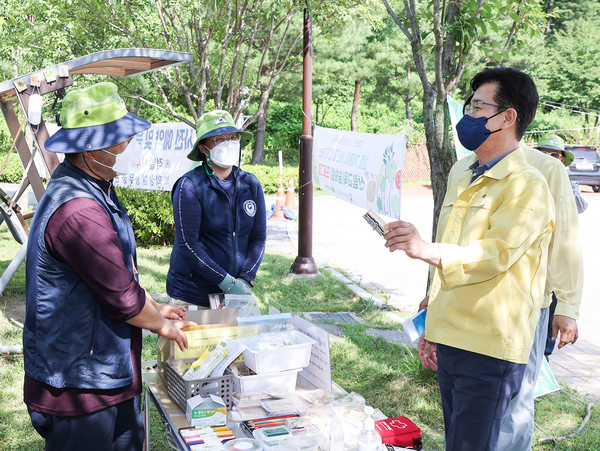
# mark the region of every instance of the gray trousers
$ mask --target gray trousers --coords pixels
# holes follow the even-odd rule
[[[534,400],[533,395],[544,355],[548,328],[549,308],[543,308],[540,312],[540,318],[536,327],[533,345],[526,368],[521,388],[517,396],[511,400],[503,420],[497,444],[496,451],[527,451],[532,449],[532,443],[534,428]]]

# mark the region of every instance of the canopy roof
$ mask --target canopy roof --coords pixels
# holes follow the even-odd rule
[[[52,66],[0,83],[0,101],[16,95],[14,84],[15,80],[22,79],[28,87],[33,73],[39,73],[52,68],[55,74],[58,74],[58,65],[67,65],[70,75],[77,74],[96,74],[126,77],[152,71],[174,65],[191,62],[193,57],[190,53],[141,48],[131,48],[127,49],[118,49],[102,51],[84,56]]]

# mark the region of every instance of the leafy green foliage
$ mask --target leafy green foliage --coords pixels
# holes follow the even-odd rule
[[[174,237],[174,224],[170,194],[171,193],[159,191],[148,191],[125,188],[115,188],[118,198],[127,210],[133,227],[137,243],[141,246],[162,245],[172,245]]]
[[[278,164],[269,162],[261,165],[243,165],[242,169],[257,176],[262,186],[263,192],[267,195],[272,195],[276,194],[279,186],[280,177],[279,176],[279,168]],[[298,166],[294,164],[290,165],[286,163],[283,168],[283,174],[282,181],[284,189],[284,195],[287,188],[290,177],[294,177],[294,181],[297,191],[298,179]]]
[[[23,173],[23,167],[20,159],[17,153],[13,151],[10,155],[7,162],[6,160],[7,152],[0,151],[0,168],[6,161],[4,168],[0,174],[0,182],[9,183],[18,183],[21,181]]]
[[[283,161],[293,163],[297,163],[299,158],[299,142],[302,131],[302,121],[303,115],[301,107],[294,104],[273,102],[269,108],[268,113],[265,134],[265,161],[278,162],[278,152],[282,150]],[[255,132],[255,124],[248,130]]]

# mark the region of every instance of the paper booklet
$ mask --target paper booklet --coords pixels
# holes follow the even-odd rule
[[[418,312],[418,313],[404,321],[402,324],[411,341],[414,341],[420,337],[423,333],[425,329],[426,309],[425,309]]]
[[[203,379],[209,377],[218,377],[223,375],[227,367],[244,351],[245,347],[241,342],[228,338],[224,338],[219,344],[210,346],[192,365],[183,376],[183,380],[190,380]]]

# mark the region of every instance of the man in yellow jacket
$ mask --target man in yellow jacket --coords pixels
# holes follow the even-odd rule
[[[436,268],[433,275],[425,331],[419,346],[419,354],[424,367],[437,369],[444,415],[447,450],[495,450],[501,423],[510,400],[519,391],[531,349],[544,297],[549,244],[554,224],[554,204],[546,182],[539,171],[527,163],[519,142],[534,117],[539,99],[535,85],[529,76],[511,67],[482,70],[471,82],[472,94],[465,107],[466,114],[457,125],[458,137],[464,147],[474,151],[474,155],[458,161],[450,171],[446,193],[439,219],[436,244],[423,240],[413,225],[402,220],[388,224],[385,239],[389,251],[402,250],[410,257],[423,260]]]
[[[544,298],[536,331],[532,349],[519,393],[510,402],[502,424],[496,451],[531,451],[534,428],[534,395],[536,384],[548,342],[546,336],[552,340],[558,338],[558,349],[563,348],[566,344],[575,343],[578,337],[577,321],[583,288],[583,259],[578,234],[578,212],[569,178],[560,159],[554,158],[547,153],[520,144],[527,161],[541,172],[546,180],[553,198],[555,207],[555,226],[549,248],[548,273],[546,281]]]

